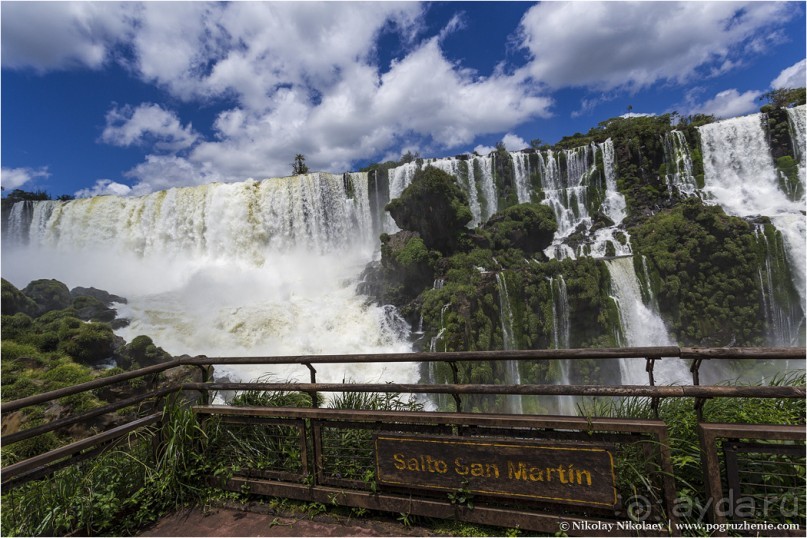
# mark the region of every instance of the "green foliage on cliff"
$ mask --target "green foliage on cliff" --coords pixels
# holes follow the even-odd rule
[[[756,241],[752,227],[745,220],[728,216],[718,206],[708,206],[696,199],[688,199],[674,208],[659,213],[631,231],[636,254],[645,255],[655,277],[653,285],[656,289],[660,309],[671,331],[682,345],[720,346],[729,345],[762,345],[763,319],[760,307],[758,272],[760,261],[756,253]]]
[[[507,208],[492,216],[482,228],[481,232],[489,238],[492,248],[496,250],[503,250],[512,248],[520,250],[529,255],[542,251],[550,245],[557,227],[553,212],[548,206],[541,204],[519,204]]]
[[[433,167],[427,167],[416,172],[411,184],[403,191],[400,197],[391,201],[386,207],[398,226],[403,230],[419,233],[423,241],[428,248],[444,252],[453,250],[464,227],[472,218],[466,195],[457,185],[455,180],[451,175]]]

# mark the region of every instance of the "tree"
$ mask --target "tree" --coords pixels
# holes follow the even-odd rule
[[[773,108],[783,108],[805,104],[805,88],[780,88],[767,92],[758,98],[761,101],[765,101],[768,103],[762,107],[762,112],[768,112]]]
[[[545,143],[539,138],[535,138],[530,140],[530,147],[536,150],[545,145]]]
[[[292,164],[292,175],[298,175],[305,174],[309,172],[309,168],[305,163],[305,156],[302,154],[297,154],[293,163]]]

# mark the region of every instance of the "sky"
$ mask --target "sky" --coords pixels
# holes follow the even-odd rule
[[[0,154],[3,195],[16,188],[83,197],[106,194],[138,196],[166,188],[290,175],[295,154],[302,153],[310,170],[341,173],[417,151],[422,157],[441,157],[476,151],[483,155],[502,140],[510,151],[524,149],[534,138],[550,144],[577,132],[584,133],[602,121],[625,114],[704,113],[724,118],[758,112],[762,95],[775,88],[805,86],[805,2],[339,2],[4,2],[0,3]]]

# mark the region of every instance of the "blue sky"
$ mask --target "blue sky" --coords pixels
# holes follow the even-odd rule
[[[304,153],[311,170],[341,172],[417,150],[425,157],[487,151],[501,139],[511,151],[524,148],[534,137],[550,143],[624,113],[708,113],[728,117],[758,111],[760,95],[773,88],[805,85],[805,2],[542,2],[246,2],[224,3],[180,2],[2,2],[0,6],[2,21],[2,187],[44,190],[53,195],[143,194],[170,187],[288,175],[295,154]]]

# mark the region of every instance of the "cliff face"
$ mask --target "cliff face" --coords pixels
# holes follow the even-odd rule
[[[388,191],[399,196],[389,207],[397,209],[422,190],[421,171],[437,168],[453,176],[460,192],[446,196],[445,207],[465,204],[479,220],[460,230],[452,244],[436,243],[422,225],[416,230],[405,218],[385,223],[380,273],[373,270],[376,300],[394,303],[421,334],[420,347],[437,351],[571,347],[676,344],[690,346],[804,345],[803,256],[799,256],[804,233],[804,201],[803,124],[782,119],[806,112],[805,106],[716,123],[709,117],[679,118],[669,116],[617,118],[554,146],[509,153],[501,149],[485,157],[424,160],[370,172],[375,181],[391,185]],[[521,381],[556,382],[563,373],[574,382],[614,382],[613,369],[580,362],[564,373],[550,363],[522,366]],[[628,278],[648,315],[656,316],[668,336],[642,343],[625,311],[634,307],[615,279]],[[466,382],[505,378],[494,366],[478,364],[459,372]],[[424,206],[423,218],[445,219],[445,215],[426,216],[438,203],[412,203],[411,213]],[[630,263],[611,263],[606,260],[629,255]],[[732,190],[751,200],[740,203],[731,198]],[[445,378],[449,373],[436,370],[427,375]]]
[[[126,295],[138,326],[170,352],[279,354],[401,351],[408,348],[407,332],[393,308],[368,307],[347,285],[370,259],[379,235],[381,258],[366,267],[358,289],[379,305],[394,305],[411,326],[417,348],[437,351],[657,345],[805,345],[804,105],[718,122],[708,117],[681,118],[677,116],[615,118],[551,146],[436,159],[408,158],[341,175],[323,173],[165,191],[138,198],[107,197],[72,201],[4,200],[4,243],[73,256],[85,271],[84,251],[119,271],[98,263],[106,277],[124,286],[125,275],[159,269],[153,279],[166,293],[160,297],[149,281]],[[613,363],[576,362],[570,366],[544,362],[522,365],[520,371],[505,371],[506,365],[468,364],[460,373],[463,381],[491,381],[517,377],[526,382],[619,382],[624,374]],[[437,368],[423,374],[440,381],[450,374]],[[205,327],[204,335],[186,328]]]

